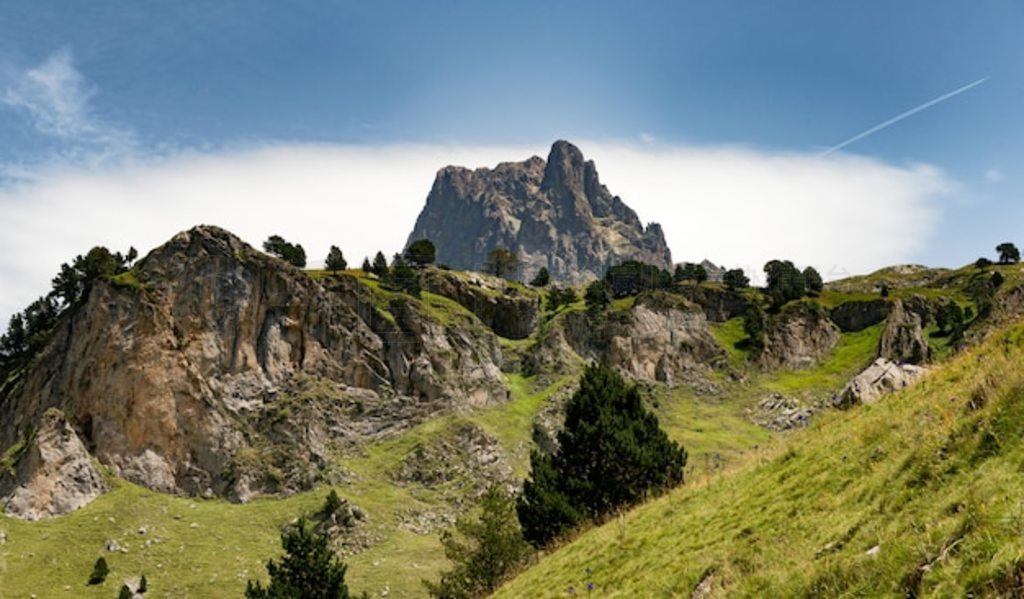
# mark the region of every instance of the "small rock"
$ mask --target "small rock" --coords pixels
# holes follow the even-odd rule
[[[4,531],[0,531],[0,545],[5,545],[7,540],[7,536],[5,532]]]
[[[190,528],[195,529],[196,529],[199,527],[198,523],[194,522],[193,521],[190,525]]]
[[[116,541],[111,539],[112,540],[107,540],[105,544],[107,551],[112,552],[116,552],[122,549],[120,545]]]
[[[144,535],[147,533],[147,529],[144,527],[139,527],[138,532],[139,535]]]
[[[865,554],[869,556],[875,556],[879,554],[880,550],[880,546],[876,545],[866,551]]]

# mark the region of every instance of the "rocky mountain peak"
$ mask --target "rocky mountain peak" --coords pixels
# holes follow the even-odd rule
[[[574,145],[563,139],[555,142],[552,146],[547,159],[541,189],[546,191],[562,189],[573,193],[582,194],[584,190],[584,179],[585,171],[589,170],[596,179],[596,171],[592,161],[585,161],[582,152]]]
[[[645,228],[635,212],[601,183],[595,163],[585,159],[582,151],[568,141],[560,140],[553,144],[546,161],[538,157],[519,162],[503,162],[493,169],[481,168],[474,170],[451,166],[440,170],[424,207],[408,240],[431,239],[438,248],[438,261],[457,269],[472,270],[482,269],[488,252],[500,246],[518,254],[522,265],[519,278],[528,280],[542,267],[546,267],[556,281],[578,284],[603,276],[607,266],[634,258],[669,270],[672,262],[661,227],[653,223]]]

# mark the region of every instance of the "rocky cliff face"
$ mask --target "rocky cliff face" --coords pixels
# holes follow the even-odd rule
[[[414,299],[396,294],[383,303],[355,279],[336,276],[319,283],[302,271],[252,249],[227,232],[213,227],[199,227],[180,234],[147,256],[129,275],[110,282],[97,281],[86,301],[63,317],[47,348],[36,358],[17,392],[0,403],[0,448],[23,441],[49,408],[61,409],[90,452],[119,476],[157,490],[246,498],[257,492],[291,491],[317,482],[335,447],[406,427],[433,413],[504,401],[508,395],[501,372],[501,349],[496,336],[468,312],[443,321],[434,318]],[[268,478],[259,474],[270,467],[286,474]]]
[[[103,477],[93,463],[81,440],[59,410],[49,410],[44,415],[37,429],[16,455],[16,462],[7,470],[0,469],[0,504],[7,515],[29,520],[36,520],[73,511],[87,504],[105,491],[107,487]]]
[[[522,286],[498,278],[458,273],[436,269],[427,269],[420,275],[420,282],[423,289],[454,300],[471,312],[498,335],[511,339],[526,339],[536,328],[539,321],[541,303],[539,294]]]
[[[520,274],[526,281],[542,267],[547,267],[555,281],[578,284],[603,276],[606,267],[628,259],[637,259],[670,271],[673,264],[660,225],[651,223],[645,229],[635,212],[601,185],[594,162],[585,160],[579,149],[564,140],[552,145],[547,161],[535,156],[523,162],[502,163],[493,169],[482,168],[474,170],[451,166],[440,170],[408,241],[427,237],[436,244],[438,262],[462,270],[480,270],[489,250],[502,246],[518,254],[522,264]]]
[[[903,302],[897,299],[892,304],[879,345],[878,356],[895,362],[917,364],[929,361],[931,352],[922,328],[922,319],[920,315],[905,308]]]
[[[770,318],[765,337],[765,346],[758,359],[760,365],[764,368],[804,368],[812,365],[832,350],[839,341],[839,329],[830,319],[828,313],[819,305],[813,302],[798,302],[787,306],[778,314]]]
[[[650,383],[660,382],[671,386],[684,382],[706,384],[703,374],[709,366],[724,358],[724,350],[718,346],[709,330],[707,318],[700,308],[681,297],[663,292],[640,294],[628,310],[611,310],[599,315],[591,315],[584,311],[571,311],[560,316],[550,327],[546,335],[528,355],[528,366],[535,371],[553,368],[564,371],[583,360],[601,361],[634,380]]]

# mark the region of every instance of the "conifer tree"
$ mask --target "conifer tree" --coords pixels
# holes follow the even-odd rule
[[[681,484],[687,456],[685,451],[662,431],[656,417],[644,407],[637,387],[624,381],[617,373],[602,365],[591,365],[585,371],[578,390],[567,403],[564,429],[558,435],[559,448],[551,455],[535,451],[531,457],[531,474],[517,503],[517,511],[525,540],[536,546],[542,546],[585,519],[600,519],[615,511],[639,503],[650,490],[656,492]]]

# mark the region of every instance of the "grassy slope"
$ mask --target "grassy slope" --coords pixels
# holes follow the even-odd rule
[[[18,596],[34,592],[42,596],[112,596],[123,578],[145,572],[154,596],[229,595],[240,592],[246,578],[264,575],[263,562],[279,553],[278,532],[280,525],[299,514],[317,509],[327,491],[323,489],[282,500],[265,500],[238,507],[219,500],[204,501],[170,497],[120,482],[115,490],[79,512],[44,523],[25,523],[0,516],[0,528],[9,534],[9,544],[0,547],[0,587]],[[382,541],[366,552],[347,558],[351,587],[376,592],[389,588],[392,596],[422,596],[419,579],[433,577],[445,564],[436,535],[419,535],[397,528],[401,511],[441,508],[446,500],[440,493],[421,488],[396,486],[390,482],[390,473],[414,446],[444,432],[461,420],[475,421],[500,441],[519,476],[526,475],[532,419],[550,394],[573,379],[571,374],[542,389],[534,389],[535,381],[512,374],[508,380],[514,399],[506,405],[436,419],[344,459],[344,466],[356,474],[354,481],[337,489],[341,494],[370,513],[369,530],[381,535]],[[706,478],[708,456],[719,454],[729,467],[748,459],[756,445],[762,453],[773,435],[747,422],[742,412],[769,387],[807,396],[831,392],[871,358],[878,332],[845,336],[837,353],[819,368],[795,373],[749,374],[745,383],[724,380],[720,397],[697,397],[687,390],[658,391],[656,409],[668,433],[689,449],[691,469]],[[715,335],[730,351],[732,366],[742,369],[745,355],[732,346],[743,335],[741,318],[715,327]],[[423,306],[442,321],[465,316],[465,308],[438,296],[424,293]],[[83,586],[94,560],[105,553],[113,571],[108,583],[96,589]],[[392,293],[379,288],[373,278],[351,271],[370,288],[384,313]],[[106,554],[102,544],[110,537],[129,547],[129,554]],[[160,536],[161,543],[143,549],[144,540]],[[142,538],[134,531],[144,525],[150,531]],[[525,344],[502,339],[506,347]],[[570,309],[582,309],[582,300]]]
[[[580,587],[589,566],[600,597],[687,596],[709,570],[715,573],[716,596],[906,596],[912,589],[929,596],[963,596],[969,589],[979,596],[1010,596],[1024,580],[1024,402],[1024,325],[1019,325],[955,359],[915,387],[871,405],[819,417],[808,432],[771,446],[734,474],[675,491],[595,530],[548,556],[503,589],[500,597],[543,597],[564,595],[569,584]]]

